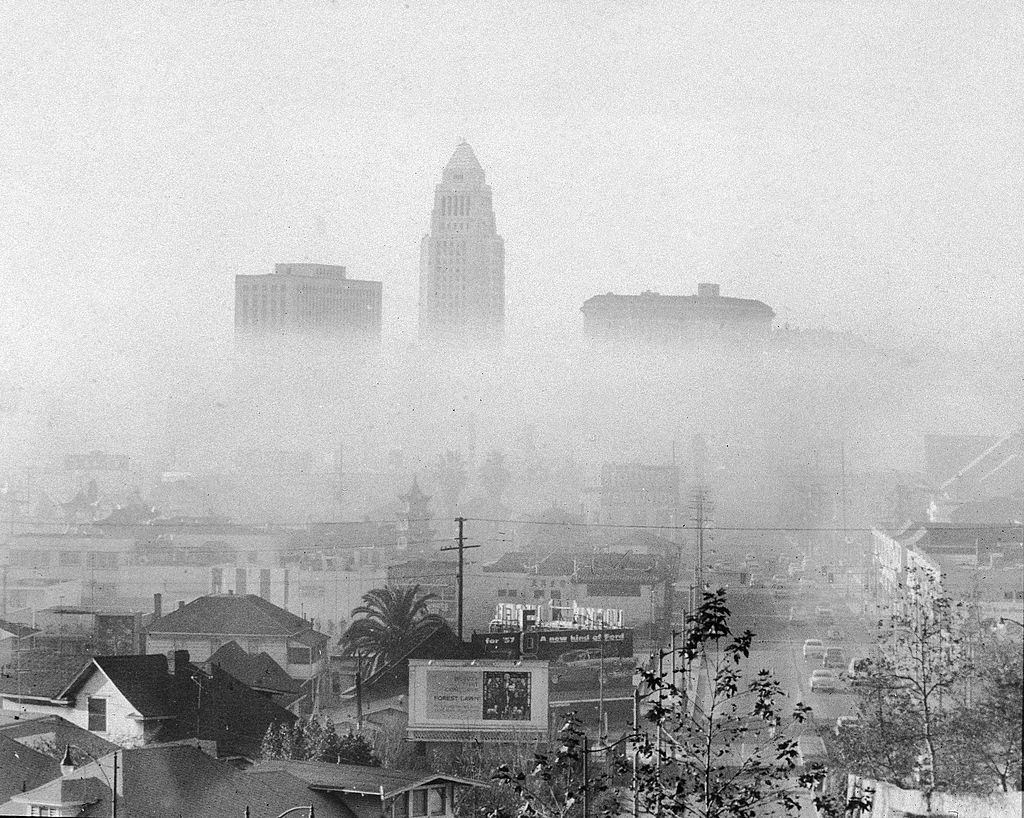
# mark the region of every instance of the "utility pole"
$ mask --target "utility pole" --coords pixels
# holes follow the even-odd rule
[[[589,755],[588,737],[585,732],[582,738],[582,749],[583,799],[583,818],[590,818],[589,793],[589,764],[588,753]]]
[[[468,548],[476,548],[480,545],[465,546],[464,529],[465,518],[460,516],[454,519],[457,524],[457,545],[440,549],[441,552],[458,550],[457,589],[457,630],[459,641],[463,641],[464,585],[464,550]]]
[[[117,750],[114,751],[113,758],[113,766],[112,771],[113,783],[111,787],[111,818],[117,818],[117,794],[118,772],[118,759]]]
[[[357,713],[356,715],[357,729],[362,731],[363,723],[362,670],[362,653],[357,651],[357,662],[355,683],[356,699],[356,707]]]
[[[706,499],[704,485],[699,485],[694,493],[693,504],[693,520],[696,531],[696,563],[694,569],[696,592],[696,599],[699,603],[703,591],[704,583],[703,579],[705,555],[705,531],[707,524],[708,503]]]

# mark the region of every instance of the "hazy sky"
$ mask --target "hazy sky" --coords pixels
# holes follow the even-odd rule
[[[393,338],[415,331],[419,240],[428,227],[434,184],[460,136],[471,142],[492,184],[499,230],[506,240],[510,333],[578,326],[581,301],[607,291],[691,293],[699,280],[720,281],[724,294],[760,298],[797,325],[828,324],[877,334],[902,323],[982,339],[1022,327],[1022,160],[1024,8],[1018,0],[982,4],[863,2],[566,3],[288,2],[27,2],[0,2],[0,332],[9,351],[111,336],[116,345],[135,346],[161,336],[167,349],[226,348],[231,339],[234,274],[269,272],[276,261],[311,260],[346,264],[352,276],[384,280],[386,333]]]

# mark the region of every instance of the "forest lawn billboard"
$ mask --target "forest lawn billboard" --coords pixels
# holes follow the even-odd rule
[[[478,660],[473,665],[467,660],[410,660],[409,715],[409,736],[411,740],[458,741],[471,737],[495,740],[534,736],[548,731],[548,663],[544,661],[526,661]]]

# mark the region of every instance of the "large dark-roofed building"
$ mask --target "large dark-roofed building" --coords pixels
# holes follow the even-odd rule
[[[582,306],[585,322],[585,332],[590,340],[658,345],[674,345],[710,340],[735,341],[761,340],[769,334],[775,314],[771,307],[758,300],[721,296],[719,284],[701,283],[696,295],[670,296],[647,291],[637,295],[618,295],[610,293],[589,298]]]
[[[204,595],[154,621],[147,631],[146,652],[172,655],[175,650],[187,650],[195,661],[206,661],[221,647],[233,641],[250,654],[266,653],[294,679],[309,680],[318,677],[328,637],[314,629],[313,623],[256,595],[229,594]]]

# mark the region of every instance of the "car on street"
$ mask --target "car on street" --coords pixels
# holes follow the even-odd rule
[[[807,659],[819,657],[823,654],[825,649],[821,639],[805,639],[803,646],[803,657]]]
[[[573,650],[562,654],[556,661],[561,664],[570,667],[579,667],[596,666],[600,664],[602,656],[602,652],[600,648],[583,649]]]
[[[838,647],[826,647],[822,655],[822,668],[836,668],[841,669],[845,668],[847,663],[843,649]]]
[[[838,716],[834,729],[835,736],[839,736],[842,732],[859,728],[861,724],[859,717],[854,715]]]
[[[833,692],[839,689],[840,685],[839,677],[833,670],[827,669],[817,669],[813,671],[809,681],[809,688],[811,692]]]
[[[867,680],[871,662],[870,658],[860,657],[855,657],[850,659],[847,671],[847,675],[852,686],[859,686],[865,684]]]

